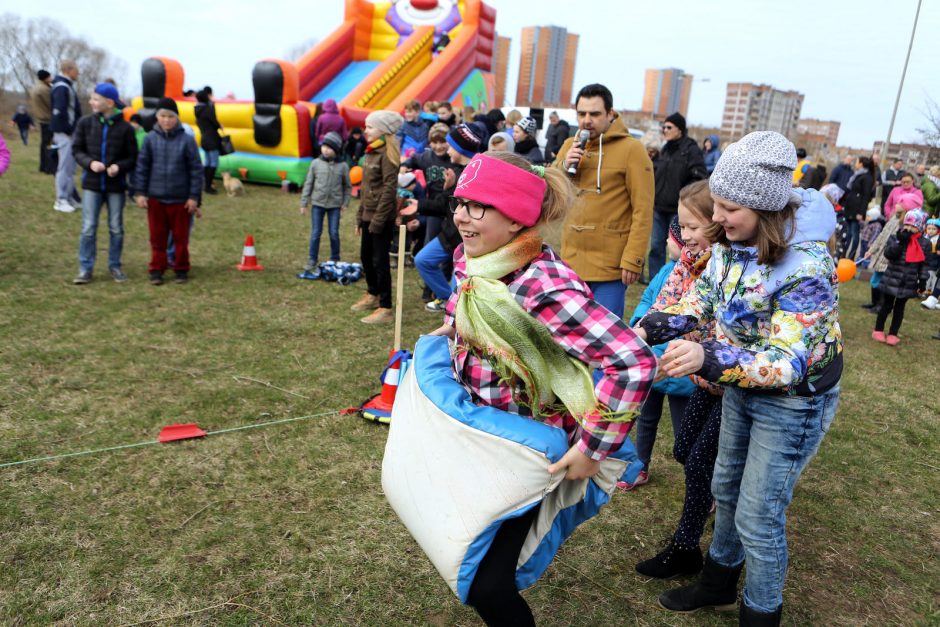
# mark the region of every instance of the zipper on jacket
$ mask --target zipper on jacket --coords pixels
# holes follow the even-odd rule
[[[108,130],[108,125],[105,120],[102,125],[101,156],[101,162],[105,165],[105,170],[100,175],[101,179],[101,183],[100,187],[103,194],[106,193],[107,162],[106,159],[106,146]]]

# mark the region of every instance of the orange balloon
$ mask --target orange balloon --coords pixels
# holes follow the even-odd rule
[[[349,172],[349,176],[351,184],[356,185],[360,184],[362,180],[362,170],[361,166],[356,165],[351,168]]]
[[[840,284],[851,280],[855,276],[856,270],[856,265],[852,260],[845,258],[839,260],[836,271]]]

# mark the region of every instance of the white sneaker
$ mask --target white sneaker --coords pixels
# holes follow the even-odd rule
[[[56,199],[53,209],[65,213],[71,213],[76,211],[76,207],[75,207],[70,203],[66,200],[62,199]]]
[[[921,302],[921,306],[933,310],[940,309],[940,300],[936,297],[932,295],[925,300]]]

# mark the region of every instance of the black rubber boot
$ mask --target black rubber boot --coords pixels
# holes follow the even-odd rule
[[[672,538],[667,547],[654,557],[637,564],[635,568],[639,574],[649,577],[661,579],[670,579],[675,577],[695,575],[701,571],[703,562],[701,548],[684,549],[677,546]]]
[[[216,194],[217,190],[213,186],[213,182],[216,168],[212,167],[204,167],[204,184],[205,192],[209,194]]]
[[[781,624],[782,606],[772,613],[767,613],[759,612],[749,607],[742,601],[739,607],[739,626],[744,627],[777,627]]]
[[[734,609],[737,598],[737,583],[743,568],[744,564],[729,568],[721,565],[711,559],[707,554],[700,577],[694,583],[662,593],[659,598],[659,604],[667,610],[686,613],[693,612],[706,607],[712,607],[719,611],[730,611]]]

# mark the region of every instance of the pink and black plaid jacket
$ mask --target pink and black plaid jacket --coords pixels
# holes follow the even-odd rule
[[[596,399],[614,412],[638,413],[649,392],[656,369],[656,360],[652,351],[623,321],[594,301],[590,288],[547,246],[543,246],[542,253],[528,265],[503,278],[513,296],[526,311],[551,331],[556,342],[570,354],[593,369],[602,371],[602,377],[595,387]],[[488,361],[465,350],[456,350],[454,356],[455,377],[467,388],[475,402],[525,416],[532,416],[532,410],[515,402],[513,397],[525,399],[521,386],[514,388],[499,378]],[[555,415],[544,418],[544,422],[563,429],[569,434],[569,442],[577,441],[579,449],[594,460],[601,460],[619,449],[632,426],[632,422],[610,423],[598,419],[592,422],[589,430],[582,429],[571,415]],[[466,278],[466,258],[461,244],[454,253],[455,276],[459,284]],[[450,297],[446,307],[444,321],[452,327],[459,290]],[[456,341],[459,347],[463,342],[458,334]]]

